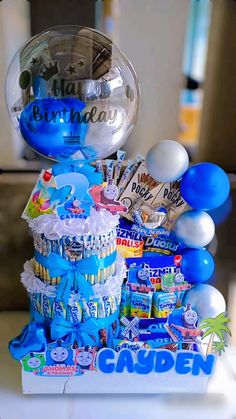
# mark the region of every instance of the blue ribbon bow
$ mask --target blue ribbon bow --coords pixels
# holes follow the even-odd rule
[[[49,270],[50,277],[54,277],[63,276],[59,285],[58,286],[56,299],[67,303],[70,297],[72,287],[81,294],[83,294],[86,299],[94,295],[92,287],[86,280],[83,274],[88,274],[97,275],[100,269],[102,269],[113,264],[116,259],[117,253],[115,252],[105,258],[99,259],[95,254],[89,257],[76,262],[68,261],[61,257],[55,253],[51,253],[48,257],[42,256],[39,252],[35,251],[35,260]]]
[[[109,330],[109,327],[118,319],[119,310],[108,317],[99,319],[91,318],[82,323],[72,324],[64,319],[60,317],[55,317],[51,324],[51,336],[52,340],[56,340],[64,338],[68,336],[77,341],[78,345],[87,345],[92,346],[99,345],[99,333],[98,333],[100,329],[105,329]]]
[[[61,257],[55,253],[51,253],[48,257],[42,256],[39,252],[35,252],[35,258],[38,262],[49,270],[49,275],[53,277],[62,276],[61,281],[57,289],[57,294],[56,299],[67,303],[70,297],[71,292],[71,288],[74,287],[75,291],[81,293],[87,299],[94,295],[92,287],[86,280],[83,274],[90,274],[97,275],[100,267],[98,256],[94,255],[82,260],[75,262],[68,261]]]

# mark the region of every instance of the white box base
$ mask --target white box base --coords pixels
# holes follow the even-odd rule
[[[136,394],[191,393],[206,393],[209,379],[206,375],[200,375],[196,377],[187,374],[181,375],[171,372],[163,373],[159,375],[155,373],[151,373],[147,375],[130,374],[125,372],[121,373],[105,374],[100,371],[87,371],[83,376],[59,377],[53,377],[37,376],[31,373],[22,370],[22,385],[24,394],[100,394],[104,393],[113,394]]]

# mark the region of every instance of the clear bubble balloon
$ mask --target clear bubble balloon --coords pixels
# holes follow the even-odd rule
[[[6,81],[6,101],[11,120],[24,139],[34,150],[43,155],[58,161],[63,161],[68,158],[77,159],[94,159],[104,158],[110,155],[122,146],[132,131],[136,120],[139,106],[139,86],[135,72],[130,62],[106,36],[92,29],[75,26],[63,26],[50,29],[34,37],[25,44],[17,53],[10,64]]]

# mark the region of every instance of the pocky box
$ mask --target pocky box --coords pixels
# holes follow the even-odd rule
[[[143,162],[135,169],[137,169],[129,182],[127,186],[122,193],[120,197],[121,203],[125,205],[128,209],[128,213],[122,215],[130,220],[134,220],[131,214],[131,210],[136,201],[141,198],[146,202],[152,202],[158,192],[163,186],[163,184],[154,180],[149,174],[147,170],[145,162]]]
[[[180,191],[180,181],[174,181],[176,182],[164,183],[162,188],[160,189],[155,197],[151,203],[152,206],[156,208],[159,207],[163,207],[167,208],[168,212],[168,216],[163,226],[169,230],[172,229],[176,219],[185,209],[187,204],[183,198]]]

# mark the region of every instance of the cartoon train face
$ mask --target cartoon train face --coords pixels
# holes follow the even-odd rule
[[[198,316],[196,312],[192,309],[190,304],[187,304],[187,308],[183,307],[173,310],[171,314],[169,315],[167,329],[174,341],[181,340],[194,341],[198,337],[203,335],[203,331],[197,327]]]
[[[145,266],[143,267],[137,271],[137,275],[138,281],[140,284],[145,284],[147,286],[150,279],[150,272],[149,268],[148,268]]]
[[[184,283],[184,275],[181,273],[179,267],[176,271],[176,274],[174,276],[174,280],[175,284],[179,285],[180,284]]]
[[[109,201],[114,202],[118,195],[118,189],[116,185],[114,185],[112,181],[109,181],[108,185],[103,189],[103,194],[104,198],[108,200]]]
[[[72,365],[74,364],[73,355],[73,351],[71,347],[71,344],[59,340],[54,342],[53,342],[48,345],[46,351],[46,355],[47,365]]]
[[[184,326],[187,328],[196,328],[197,326],[198,316],[196,312],[187,306],[186,310],[183,314],[183,318]]]
[[[44,353],[33,353],[31,352],[27,355],[21,360],[24,371],[26,371],[30,372],[40,370],[38,369],[43,368],[46,362],[45,358]]]
[[[76,349],[75,362],[81,369],[82,371],[85,370],[94,370],[95,368],[94,364],[95,364],[96,353],[97,352],[92,349],[89,348],[89,346],[85,346],[85,347]]]

